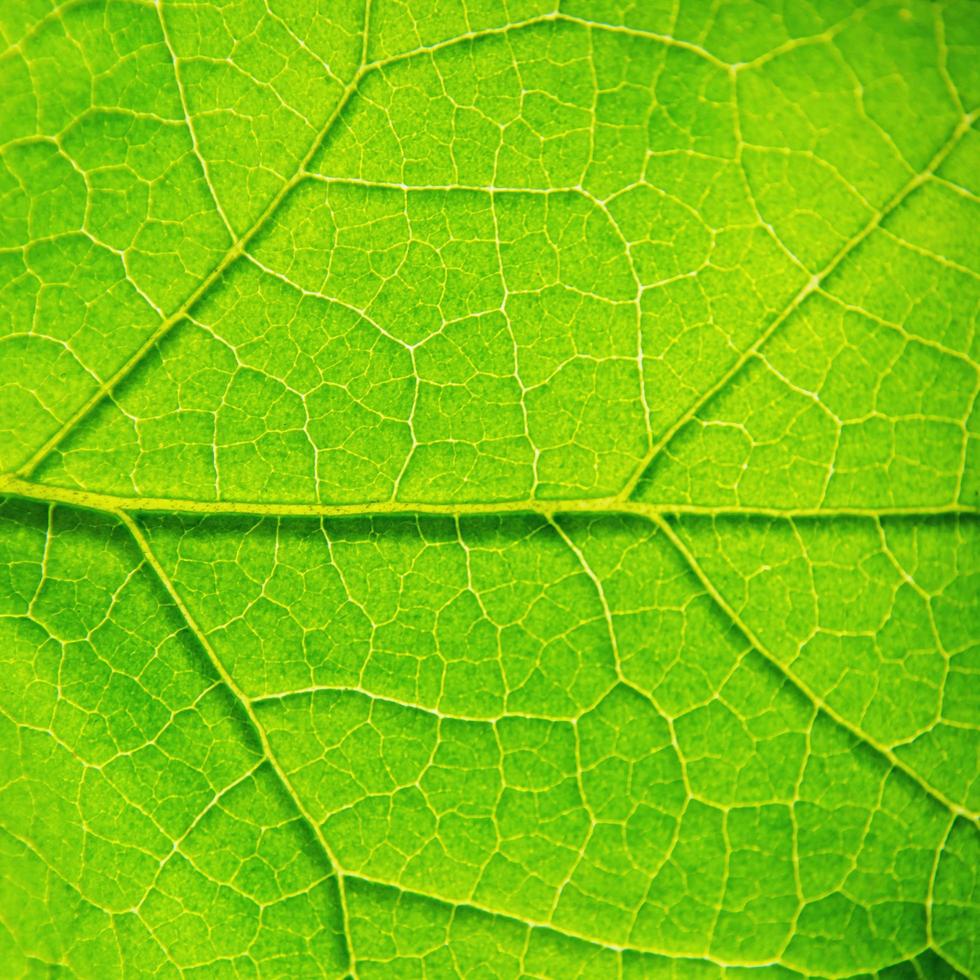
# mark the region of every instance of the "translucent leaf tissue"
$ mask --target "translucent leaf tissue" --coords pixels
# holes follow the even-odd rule
[[[6,0],[0,13],[0,975],[33,978],[584,978],[588,980],[948,980],[980,977],[980,15],[973,0],[50,0]]]

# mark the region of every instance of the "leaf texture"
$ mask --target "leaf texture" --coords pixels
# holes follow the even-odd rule
[[[980,215],[980,20],[972,3],[565,0],[308,0],[25,0],[0,10],[0,496],[0,961],[10,976],[810,978],[956,978],[980,976],[980,455],[977,222]]]

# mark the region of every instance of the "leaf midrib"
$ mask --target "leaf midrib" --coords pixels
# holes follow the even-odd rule
[[[164,514],[208,516],[244,516],[298,518],[342,518],[398,516],[494,516],[532,514],[544,517],[570,513],[601,516],[630,516],[644,518],[694,516],[723,518],[728,517],[785,519],[883,518],[898,517],[980,516],[980,507],[955,502],[935,505],[884,506],[776,507],[728,505],[721,506],[673,503],[659,504],[618,495],[601,497],[536,498],[490,501],[438,501],[382,500],[346,503],[309,503],[220,500],[140,496],[131,497],[74,489],[11,476],[0,480],[0,495],[112,514]]]

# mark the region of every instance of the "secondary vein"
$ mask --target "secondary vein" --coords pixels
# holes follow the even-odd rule
[[[912,193],[929,179],[972,127],[977,118],[977,112],[962,117],[950,136],[924,169],[909,180],[871,219],[863,229],[841,247],[821,270],[814,274],[749,347],[745,349],[716,382],[700,395],[668,428],[642,459],[620,493],[623,498],[631,496],[640,484],[650,465],[668,446],[679,431],[713,398],[723,390],[753,356],[801,306],[810,295],[819,291],[826,280],[854,250],[874,232]]]
[[[184,602],[179,592],[157,558],[144,534],[130,514],[119,512],[118,517],[130,532],[145,559],[174,603],[181,616],[195,637],[223,684],[243,711],[261,747],[264,756],[300,817],[307,825],[337,878],[343,929],[348,948],[349,965],[353,970],[353,950],[350,943],[349,913],[344,880],[344,871],[326,839],[319,823],[307,809],[284,768],[273,751],[266,732],[258,718],[251,700],[238,685]]]
[[[896,754],[893,749],[879,742],[836,710],[772,652],[767,647],[716,587],[691,550],[667,520],[658,515],[652,519],[661,531],[681,555],[701,585],[733,624],[739,629],[757,651],[772,665],[822,713],[885,759],[896,769],[912,780],[919,788],[953,815],[968,819],[976,825],[980,820],[980,815],[957,803],[929,783],[913,768]]]

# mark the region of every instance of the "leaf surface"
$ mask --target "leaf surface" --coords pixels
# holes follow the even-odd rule
[[[0,878],[0,959],[14,976],[397,976],[954,978],[980,975],[980,837],[978,310],[980,31],[971,3],[664,4],[618,0],[318,3],[88,0],[0,11],[0,267],[0,494]]]

